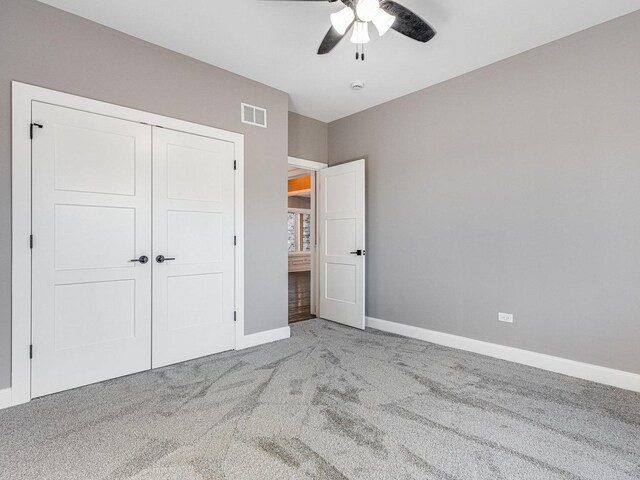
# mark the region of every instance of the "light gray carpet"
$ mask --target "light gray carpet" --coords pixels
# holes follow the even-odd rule
[[[29,404],[0,412],[0,479],[13,479],[294,479],[315,478],[338,479],[640,479],[640,395],[377,331],[361,332],[318,319],[293,325],[291,339],[243,351],[226,353],[34,400]]]

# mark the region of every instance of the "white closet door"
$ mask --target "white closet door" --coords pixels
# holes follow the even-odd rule
[[[151,127],[136,123],[42,103],[34,102],[32,111],[33,121],[44,126],[35,130],[32,145],[33,188],[32,192],[33,270],[32,301],[32,396],[35,397],[144,370],[150,368],[151,342]],[[150,257],[147,264],[130,261],[143,256]]]
[[[153,274],[153,363],[154,368],[235,348],[234,296],[234,157],[235,147],[233,143],[161,128],[153,128],[153,218],[154,265]]]
[[[365,160],[359,160],[319,171],[319,181],[320,277],[320,317],[360,329],[365,329]]]

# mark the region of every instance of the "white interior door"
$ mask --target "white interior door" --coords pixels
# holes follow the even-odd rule
[[[150,368],[151,344],[151,263],[131,262],[144,256],[151,257],[151,127],[136,123],[33,101],[32,120],[44,127],[36,130],[32,144],[32,226],[33,238],[32,263],[32,398],[144,370]]]
[[[365,329],[365,166],[364,159],[318,171],[319,200],[320,298],[320,317],[360,329]]]
[[[153,243],[153,368],[158,367],[235,348],[234,297],[234,161],[235,147],[233,143],[161,128],[153,128],[153,154],[154,160],[153,183]]]

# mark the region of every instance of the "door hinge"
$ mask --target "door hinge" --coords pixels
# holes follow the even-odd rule
[[[234,160],[234,165],[233,163],[234,171],[237,170],[237,162],[238,161]]]
[[[234,235],[234,246],[238,245],[237,244],[237,236]]]
[[[29,348],[29,358],[32,359],[33,357],[33,345],[30,345]]]
[[[30,130],[29,128],[30,134],[30,139],[33,139],[33,132],[34,126],[39,128],[42,129],[43,127],[43,125],[42,124],[32,123],[30,125]]]
[[[33,248],[34,243],[33,236],[31,233],[29,241],[30,249],[34,249]]]
[[[236,322],[237,318],[237,313],[238,312],[234,311],[234,314],[233,319],[234,317],[234,322]]]

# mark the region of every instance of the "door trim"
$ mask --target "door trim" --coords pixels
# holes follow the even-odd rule
[[[31,374],[29,348],[31,344],[31,250],[29,242],[31,231],[31,143],[29,135],[32,102],[36,101],[140,123],[228,141],[235,144],[236,167],[235,180],[235,232],[237,240],[235,254],[235,302],[236,318],[235,349],[242,348],[244,337],[244,177],[244,135],[194,123],[30,85],[13,81],[12,86],[12,252],[11,323],[12,327],[11,342],[11,406],[31,401]],[[33,353],[37,356],[37,345]],[[36,249],[38,239],[34,239]]]
[[[288,165],[298,167],[303,169],[317,171],[329,167],[328,164],[289,156],[288,159]]]

